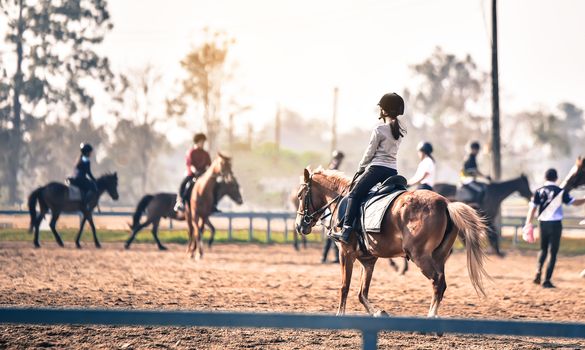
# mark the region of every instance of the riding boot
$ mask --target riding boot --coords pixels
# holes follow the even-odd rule
[[[184,201],[181,195],[178,194],[176,198],[176,202],[174,206],[174,210],[175,212],[179,212],[184,211]]]
[[[352,233],[354,229],[353,224],[355,220],[355,214],[356,208],[353,207],[354,199],[350,197],[347,201],[347,206],[342,228],[340,232],[331,232],[330,235],[331,238],[336,241],[348,244]]]

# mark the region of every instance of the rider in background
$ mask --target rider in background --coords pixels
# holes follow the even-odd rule
[[[420,142],[417,148],[419,157],[421,161],[420,162],[414,175],[408,182],[408,186],[418,185],[417,189],[423,189],[432,191],[435,181],[435,176],[436,172],[435,161],[432,155],[433,149],[432,145],[428,142]]]
[[[397,118],[404,113],[404,101],[397,93],[388,93],[381,98],[378,104],[380,108],[379,118],[384,122],[376,126],[371,135],[369,144],[360,162],[357,173],[359,177],[348,195],[347,206],[341,233],[331,232],[330,237],[337,241],[348,243],[353,230],[354,222],[358,215],[359,207],[362,201],[372,187],[392,176],[397,175],[397,155],[399,146],[406,132]]]
[[[484,184],[477,182],[477,177],[484,177],[488,182],[492,182],[490,176],[484,175],[479,169],[477,162],[477,155],[481,149],[479,142],[475,141],[470,144],[470,151],[463,165],[462,174],[462,180],[463,188],[468,190],[470,193],[472,198],[464,198],[467,200],[481,202],[481,195],[484,191]]]
[[[194,145],[186,152],[186,176],[181,183],[177,197],[176,203],[174,209],[176,211],[180,211],[184,210],[184,205],[187,187],[188,184],[192,184],[196,179],[204,173],[211,164],[211,159],[209,153],[203,148],[207,139],[205,134],[201,133],[196,133],[193,139]]]
[[[540,284],[542,268],[547,257],[547,253],[550,246],[550,258],[542,288],[554,288],[551,279],[554,269],[556,261],[556,257],[559,249],[562,231],[562,223],[563,215],[562,204],[578,206],[585,204],[585,198],[581,199],[574,199],[568,192],[564,192],[556,183],[558,179],[557,171],[552,168],[546,171],[544,186],[535,191],[533,198],[529,204],[530,208],[526,217],[525,230],[532,225],[532,221],[535,215],[537,208],[539,214],[541,249],[539,253],[535,279],[532,281],[536,284]],[[555,206],[545,211],[549,205]],[[560,196],[557,200],[553,202],[553,198]]]
[[[75,166],[73,177],[69,178],[69,182],[79,188],[81,193],[81,197],[82,207],[88,209],[88,205],[92,195],[97,194],[97,185],[96,180],[91,171],[90,163],[90,159],[93,149],[91,145],[87,143],[80,143],[80,156]]]
[[[335,170],[339,170],[342,162],[345,156],[343,152],[336,150],[332,152],[332,158],[328,166],[328,169]],[[321,263],[325,263],[327,260],[328,253],[331,247],[333,242],[331,238],[326,238],[323,250],[322,258]],[[339,263],[339,250],[336,245],[333,245],[334,258],[333,263]]]

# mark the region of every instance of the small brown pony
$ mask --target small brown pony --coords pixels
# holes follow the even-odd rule
[[[481,246],[486,236],[486,226],[474,209],[464,203],[452,203],[443,197],[431,191],[419,190],[404,192],[392,203],[383,220],[381,233],[366,233],[364,239],[369,247],[366,253],[358,248],[357,232],[353,234],[349,244],[337,243],[340,249],[342,280],[337,316],[345,313],[346,300],[350,285],[353,266],[356,259],[361,263],[362,269],[359,299],[369,314],[377,316],[386,315],[385,311],[376,309],[368,299],[368,292],[377,258],[406,257],[413,261],[427,278],[432,280],[433,294],[428,316],[435,318],[446,288],[444,266],[457,236],[466,242],[467,263],[470,280],[477,292],[485,295],[482,284],[482,277],[487,275],[483,267],[484,253]],[[303,234],[309,234],[312,228],[326,209],[333,206],[341,196],[347,193],[351,180],[338,171],[318,169],[314,172],[304,169],[304,181],[298,195],[300,201],[296,223],[296,229]],[[331,210],[336,218],[337,207]]]
[[[194,185],[188,205],[185,209],[186,220],[188,224],[189,238],[189,242],[187,250],[191,257],[195,257],[198,261],[203,255],[202,246],[201,242],[203,235],[205,223],[210,225],[209,218],[213,211],[214,205],[214,190],[218,181],[218,177],[222,176],[224,182],[234,181],[232,171],[230,158],[219,153],[217,158],[212,162],[210,166],[197,180]],[[194,254],[197,250],[197,255]]]

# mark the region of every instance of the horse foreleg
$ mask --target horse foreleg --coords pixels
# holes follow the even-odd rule
[[[49,226],[59,246],[64,247],[63,241],[62,240],[59,234],[56,229],[56,223],[60,215],[60,212],[56,211],[52,213],[51,221]]]
[[[400,275],[405,275],[405,274],[408,270],[408,260],[407,258],[403,258],[403,267],[401,271],[400,270]]]
[[[160,217],[159,219],[154,221],[153,223],[152,232],[154,239],[157,245],[159,250],[166,250],[168,249],[164,246],[163,246],[158,237],[158,230],[160,222]]]
[[[360,282],[359,300],[369,314],[377,316],[386,315],[386,312],[382,310],[376,310],[372,305],[368,299],[369,288],[373,274],[375,265],[377,261],[377,258],[372,256],[361,258],[359,260],[362,266],[362,270]]]
[[[83,231],[85,223],[87,219],[85,215],[81,218],[80,227],[78,233],[76,237],[75,243],[77,248],[81,248],[80,241],[81,235]]]
[[[194,235],[194,231],[193,218],[189,208],[185,209],[186,216],[186,220],[188,228],[188,238],[187,253],[190,254],[192,250],[191,249],[193,242]]]
[[[355,257],[343,251],[342,247],[340,266],[341,264],[342,280],[342,284],[340,290],[340,298],[337,316],[343,316],[345,313],[346,303],[347,297],[349,290]]]
[[[214,241],[214,238],[216,230],[214,226],[210,221],[209,217],[205,219],[205,224],[209,227],[210,231],[210,238],[208,242],[208,246],[211,250],[211,247]]]
[[[196,246],[197,255],[195,256],[196,260],[200,260],[203,256],[202,243],[204,231],[204,228],[205,222],[203,218],[200,219],[200,223],[201,224],[197,225],[197,233],[196,240],[197,248]]]
[[[92,234],[94,239],[95,247],[99,249],[100,247],[101,249],[101,245],[98,239],[95,226],[94,224],[92,215],[90,214],[89,218],[88,216],[88,220],[91,230],[92,230]]]
[[[138,232],[147,226],[151,224],[151,223],[150,219],[146,219],[148,220],[141,224],[140,224],[132,230],[131,234],[127,241],[125,243],[125,249],[129,249],[131,244],[135,238]]]

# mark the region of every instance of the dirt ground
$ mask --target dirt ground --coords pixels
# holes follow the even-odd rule
[[[77,251],[69,241],[63,249],[50,242],[44,243],[43,248],[35,250],[30,242],[0,243],[0,305],[67,307],[264,311],[335,313],[340,274],[338,265],[320,263],[320,247],[314,246],[297,254],[291,246],[242,245],[232,244],[217,245],[198,262],[188,259],[182,245],[169,245],[169,251],[158,252],[153,244],[136,244],[131,251],[124,251],[121,244],[105,244],[101,251],[88,244]],[[361,347],[361,335],[356,332],[290,330],[147,327],[55,326],[28,326],[0,325],[0,349],[49,348],[114,349],[243,349],[327,349],[340,348],[357,349]],[[440,316],[497,319],[519,319],[585,321],[585,280],[577,275],[585,266],[585,257],[559,257],[554,279],[558,289],[546,290],[531,283],[535,262],[535,254],[510,253],[505,259],[490,257],[487,269],[494,281],[487,283],[488,297],[483,299],[476,295],[467,276],[464,253],[456,251],[447,264],[447,291],[440,310]],[[550,348],[585,349],[585,340],[522,338],[487,336],[453,335],[438,336],[389,332],[380,334],[379,349],[527,349]],[[373,302],[391,314],[425,316],[430,302],[431,286],[413,264],[405,276],[400,276],[390,268],[386,260],[379,260],[369,295]],[[359,269],[355,267],[347,312],[354,314],[366,314],[357,298]]]

